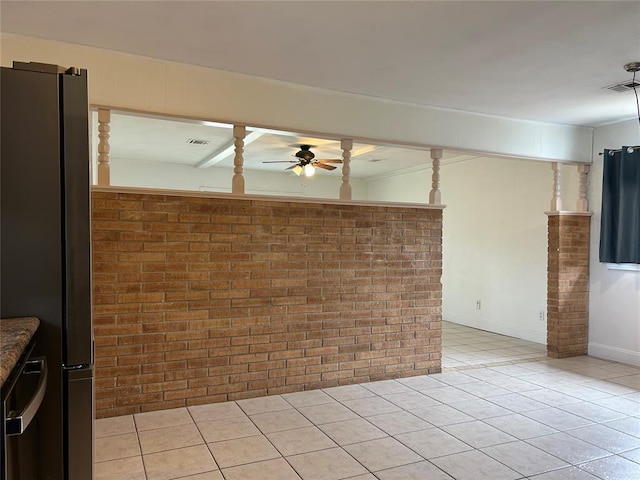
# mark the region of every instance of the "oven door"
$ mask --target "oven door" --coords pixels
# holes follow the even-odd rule
[[[4,475],[3,479],[10,480],[38,480],[35,469],[38,457],[37,446],[37,435],[34,428],[29,429],[29,425],[36,416],[46,390],[47,378],[47,363],[44,357],[31,358],[32,346],[21,359],[3,387],[2,396],[2,407],[3,419],[2,426],[3,446],[1,471]]]

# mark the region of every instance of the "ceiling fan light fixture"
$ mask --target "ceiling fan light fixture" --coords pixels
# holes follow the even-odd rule
[[[294,173],[298,176],[300,176],[301,175],[303,171],[303,167],[299,166],[301,165],[297,165],[292,169]]]
[[[310,177],[314,175],[315,173],[315,168],[312,164],[308,164],[304,166],[304,174],[306,177]]]

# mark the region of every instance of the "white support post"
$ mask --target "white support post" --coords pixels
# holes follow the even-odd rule
[[[237,194],[245,194],[245,180],[243,174],[243,163],[244,139],[246,135],[246,126],[234,125],[233,131],[235,151],[234,162],[234,175],[232,181],[232,193]]]
[[[589,165],[581,164],[577,165],[578,181],[578,197],[576,205],[576,212],[588,212],[587,187],[587,177],[589,170]]]
[[[352,191],[350,183],[350,176],[351,170],[350,166],[351,154],[351,150],[353,147],[353,139],[341,139],[341,148],[343,152],[342,165],[342,183],[340,187],[340,200],[352,200]]]
[[[561,196],[560,181],[562,168],[562,164],[556,162],[551,165],[553,173],[553,188],[551,201],[550,206],[550,212],[558,212],[562,210],[562,201]]]
[[[433,148],[431,149],[432,169],[432,186],[431,190],[429,194],[429,204],[441,204],[441,193],[439,189],[440,177],[439,168],[440,170],[440,161],[442,157],[442,149]]]
[[[98,186],[110,186],[110,146],[109,142],[110,134],[110,110],[106,109],[98,109],[98,135],[99,139],[98,146]]]

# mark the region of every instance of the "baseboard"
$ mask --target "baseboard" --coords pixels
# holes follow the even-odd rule
[[[546,331],[543,332],[515,327],[496,322],[487,321],[477,322],[468,322],[454,316],[448,316],[448,318],[443,318],[443,320],[448,321],[473,328],[475,328],[513,337],[541,344],[546,345],[547,339],[547,335]]]
[[[594,343],[588,343],[588,354],[591,356],[637,366],[640,366],[640,352]]]

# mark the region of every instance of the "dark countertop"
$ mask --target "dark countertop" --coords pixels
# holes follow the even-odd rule
[[[39,320],[34,317],[0,319],[0,386],[2,386],[17,362],[39,326]]]

